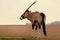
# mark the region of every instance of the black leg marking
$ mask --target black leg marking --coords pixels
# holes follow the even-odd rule
[[[37,24],[35,30],[37,30],[37,26],[38,28]]]
[[[35,24],[39,21],[34,21],[34,25]]]
[[[38,24],[40,30],[41,26],[38,22]]]
[[[34,21],[35,27],[36,27],[35,30],[37,30],[38,26],[38,21]]]
[[[32,28],[34,31],[34,28],[35,24],[32,24]]]

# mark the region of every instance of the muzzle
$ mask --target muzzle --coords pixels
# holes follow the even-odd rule
[[[21,20],[24,18],[20,17],[20,21]]]

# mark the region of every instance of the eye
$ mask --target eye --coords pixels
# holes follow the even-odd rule
[[[20,16],[23,18],[24,18],[24,15]]]

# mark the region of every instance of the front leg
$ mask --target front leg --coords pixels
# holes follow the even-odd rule
[[[34,26],[36,25],[32,24],[32,38],[34,35]]]

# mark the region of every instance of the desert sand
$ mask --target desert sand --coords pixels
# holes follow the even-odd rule
[[[28,36],[26,37],[31,36],[32,32],[31,25],[0,25],[0,37],[25,37]],[[60,38],[60,26],[58,25],[48,25],[46,26],[47,36],[48,38],[55,37],[56,38]],[[39,33],[40,33],[40,32],[39,31]]]

